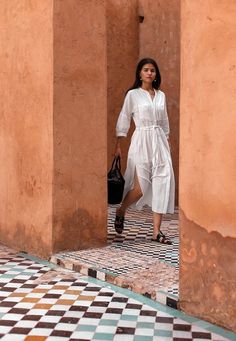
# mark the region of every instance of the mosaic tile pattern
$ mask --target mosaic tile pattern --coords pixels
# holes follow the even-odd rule
[[[144,207],[144,209],[140,211],[129,208],[126,213],[124,229],[122,235],[117,235],[113,227],[114,223],[115,212],[117,205],[110,205],[108,208],[108,242],[113,243],[136,242],[150,242],[152,237],[152,210],[148,207]],[[178,239],[179,235],[178,230],[178,211],[177,209],[173,215],[167,214],[163,216],[162,226],[161,228],[163,232],[167,234],[169,238],[173,241],[173,246],[170,246],[170,250],[174,249],[178,251]],[[177,258],[173,265],[176,265],[178,262],[178,258]],[[155,254],[158,259],[158,250]],[[145,251],[148,253],[148,250]]]
[[[117,341],[121,340],[144,341],[154,340],[159,341],[209,340],[218,341],[233,340],[234,334],[230,333],[230,339],[201,327],[198,319],[193,323],[188,323],[175,312],[165,310],[154,308],[143,300],[138,300],[106,286],[102,286],[91,279],[70,271],[45,265],[13,253],[1,252],[0,271],[0,336],[2,340],[16,341],[71,340],[93,340],[112,340]],[[220,334],[229,334],[221,329]]]
[[[142,257],[143,267],[140,269],[130,271],[123,275],[114,275],[110,273],[104,272],[90,265],[86,266],[74,260],[69,259],[64,255],[56,255],[54,262],[63,267],[72,269],[81,273],[119,286],[123,288],[127,288],[135,292],[158,301],[161,303],[168,305],[176,309],[178,308],[178,297],[173,294],[168,293],[167,289],[170,288],[172,292],[176,289],[178,293],[178,270],[175,268],[162,262],[156,263],[159,261],[149,260],[146,264]],[[108,258],[109,254],[107,254]]]
[[[81,261],[90,266],[99,268],[100,269],[106,271],[115,275],[126,274],[136,269],[141,269],[149,265],[156,264],[164,266],[168,271],[172,269],[176,269],[177,267],[170,266],[168,263],[159,261],[159,260],[153,257],[142,254],[138,254],[132,250],[132,248],[125,247],[120,248],[115,245],[107,246],[107,247],[91,249],[82,251],[66,252],[60,253],[55,256],[59,259],[63,259]],[[147,244],[147,248],[149,247]]]
[[[179,267],[178,262],[178,211],[173,215],[165,215],[162,224],[162,231],[168,235],[173,241],[173,245],[164,245],[151,241],[152,235],[152,211],[147,207],[140,211],[129,209],[126,214],[124,231],[121,235],[117,235],[113,226],[116,206],[110,206],[108,217],[108,246],[101,248],[85,250],[73,252],[66,252],[54,255],[51,259],[51,261],[66,268],[75,270],[87,275],[124,287],[176,308],[178,307],[178,271]]]

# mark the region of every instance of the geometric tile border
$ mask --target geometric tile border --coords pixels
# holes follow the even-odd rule
[[[141,288],[138,284],[138,280],[134,281],[131,276],[131,280],[127,280],[126,276],[111,274],[113,273],[108,273],[92,266],[90,266],[80,262],[66,258],[60,258],[60,254],[51,257],[51,262],[60,266],[64,268],[78,272],[81,274],[112,284],[116,285],[122,288],[125,288],[149,298],[150,298],[162,304],[166,305],[175,309],[179,309],[179,301],[177,296],[166,291],[159,289],[153,289],[153,287],[143,285],[143,282]]]

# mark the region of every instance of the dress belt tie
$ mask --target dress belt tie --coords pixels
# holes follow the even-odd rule
[[[157,128],[161,128],[161,126],[159,125],[152,125],[150,126],[137,126],[136,129],[141,130],[153,130]]]

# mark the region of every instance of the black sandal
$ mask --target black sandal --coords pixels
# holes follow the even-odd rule
[[[122,234],[124,227],[124,217],[119,217],[121,216],[116,215],[114,226],[115,226],[115,229],[118,234]]]
[[[171,240],[167,239],[166,236],[161,232],[163,231],[160,231],[155,239],[153,239],[151,240],[157,242],[168,245],[172,245],[172,244]]]

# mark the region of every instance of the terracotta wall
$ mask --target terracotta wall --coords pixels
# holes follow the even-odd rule
[[[180,0],[139,0],[139,15],[144,17],[143,21],[139,26],[140,29],[139,40],[140,51],[139,56],[140,58],[151,57],[156,60],[160,69],[162,80],[161,88],[166,94],[169,119],[170,123],[170,138],[174,171],[176,179],[176,203],[178,203],[178,185],[179,163],[179,108],[180,86]]]
[[[116,138],[115,129],[117,119],[122,106],[125,94],[128,88],[133,84],[136,64],[138,59],[139,49],[139,33],[138,10],[138,0],[128,0],[108,0],[106,7],[107,33],[107,86],[107,98],[108,114],[107,118],[108,122],[107,136],[108,158],[108,168],[110,168],[114,154]],[[133,125],[132,124],[128,137],[122,140],[122,168],[125,169],[127,156],[127,152],[133,129]]]
[[[0,2],[0,63],[1,67],[0,98],[1,114],[0,119],[0,241],[17,249],[44,255],[49,252],[51,243],[52,201],[52,108],[53,101],[52,88],[53,71],[52,48],[52,18],[53,12],[52,8],[53,2],[49,1],[5,0]]]
[[[236,28],[235,24],[236,10],[236,2],[232,0],[225,1],[203,0],[196,2],[183,0],[181,14],[181,103],[180,172],[181,244],[180,295],[181,307],[184,311],[236,331],[236,263],[235,259],[236,241],[236,179],[235,175],[236,163],[236,142],[235,135],[236,117],[235,113],[236,103]]]
[[[0,117],[0,190],[1,194],[0,215],[0,241],[19,250],[23,250],[46,258],[53,252],[68,249],[75,249],[102,245],[106,242],[107,220],[106,170],[107,144],[107,83],[105,1],[82,0],[26,1],[1,1],[0,8],[1,27],[0,32],[0,53],[1,71],[0,98],[3,113]]]
[[[66,1],[54,0],[54,115],[53,119],[54,133],[54,168],[53,191],[53,250],[74,249],[97,246],[106,243],[107,223],[107,213],[106,174],[107,166],[106,162],[107,152],[107,85],[106,42],[105,1],[83,0],[72,0]]]

